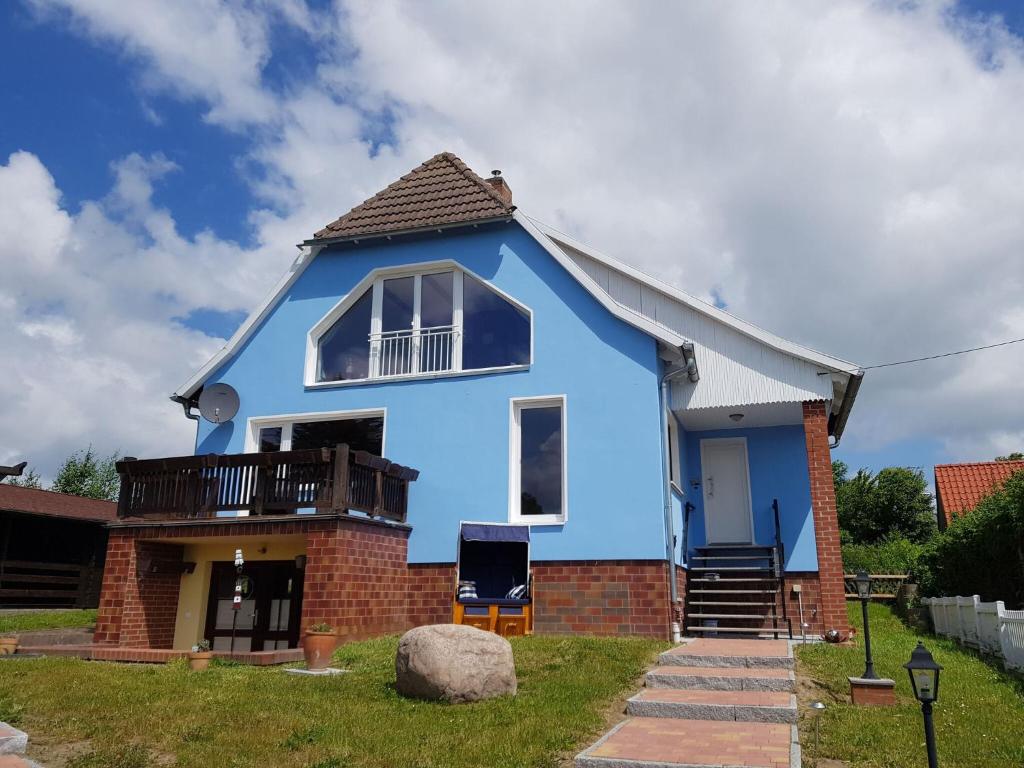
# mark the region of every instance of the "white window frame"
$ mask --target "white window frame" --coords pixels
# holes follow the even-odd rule
[[[567,522],[569,505],[568,496],[569,477],[568,470],[567,398],[565,394],[549,396],[510,398],[509,461],[509,522],[516,524],[541,525],[559,525]],[[525,409],[557,406],[561,408],[561,426],[562,444],[561,448],[562,468],[562,508],[560,514],[528,515],[521,514],[521,447],[520,414]]]
[[[282,430],[280,451],[291,450],[293,424],[301,422],[328,421],[338,421],[350,419],[381,417],[383,421],[381,454],[386,456],[387,420],[387,408],[382,408],[322,412],[313,412],[286,414],[248,418],[245,442],[245,453],[259,452],[259,434],[261,429],[280,427]]]
[[[533,313],[531,309],[475,273],[453,260],[441,260],[374,269],[311,328],[307,335],[304,375],[304,386],[309,389],[327,388],[416,379],[426,379],[528,370],[534,359]],[[377,374],[379,354],[384,280],[415,276],[413,330],[419,330],[422,275],[453,271],[453,341],[452,370],[433,372],[413,372],[405,374],[381,376]],[[463,275],[468,275],[484,284],[489,289],[526,314],[530,328],[528,363],[514,365],[472,369],[462,369],[463,317]],[[368,290],[372,290],[371,337],[378,340],[370,343],[369,378],[337,381],[318,381],[319,355],[319,341],[333,326]],[[418,362],[418,353],[414,351],[414,357]]]

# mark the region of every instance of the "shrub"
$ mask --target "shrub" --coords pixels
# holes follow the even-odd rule
[[[924,545],[919,544],[902,537],[893,535],[876,544],[843,544],[842,549],[842,556],[845,572],[854,573],[863,569],[870,574],[909,574],[916,577],[918,561],[924,549]]]
[[[973,511],[955,519],[946,530],[938,534],[926,545],[919,562],[921,593],[932,596],[979,595],[983,601],[1004,600],[1010,608],[1024,604],[1024,471],[1012,475],[1003,488],[982,500]]]

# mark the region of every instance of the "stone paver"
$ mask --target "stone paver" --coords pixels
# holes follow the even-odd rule
[[[43,768],[39,764],[20,755],[0,755],[0,768]]]
[[[712,720],[773,723],[797,723],[796,699],[792,693],[764,691],[646,689],[627,701],[627,714],[638,716],[681,718],[699,720]]]
[[[750,690],[791,691],[794,687],[794,676],[791,670],[771,667],[758,668],[742,667],[691,667],[668,665],[656,667],[647,673],[646,682],[648,687],[692,688],[711,690]]]
[[[786,640],[727,639],[700,638],[661,654],[659,661],[662,665],[679,665],[729,667],[770,667],[793,668],[793,660]],[[758,651],[763,644],[764,650]]]
[[[635,717],[626,721],[603,740],[582,754],[576,764],[582,768],[614,765],[627,766],[633,762],[644,761],[658,765],[703,766],[748,766],[752,768],[791,768],[792,725],[778,724],[722,722]]]

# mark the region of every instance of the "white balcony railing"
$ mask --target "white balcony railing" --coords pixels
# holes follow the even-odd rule
[[[444,372],[456,370],[456,342],[457,332],[453,326],[441,326],[423,329],[392,331],[369,335],[374,377],[391,377],[415,374]]]

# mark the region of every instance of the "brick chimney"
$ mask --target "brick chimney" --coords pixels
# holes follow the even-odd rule
[[[491,177],[484,181],[494,190],[504,203],[508,206],[512,206],[512,193],[510,188],[501,175],[501,170],[493,170]]]

